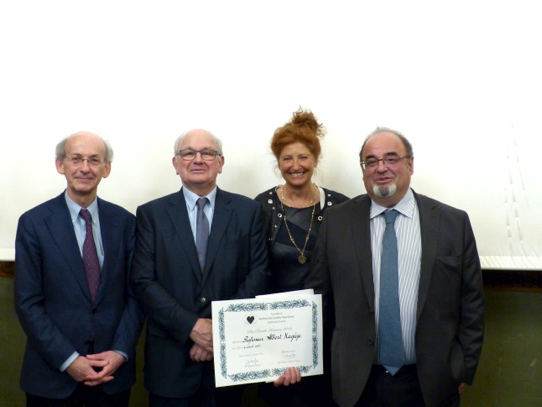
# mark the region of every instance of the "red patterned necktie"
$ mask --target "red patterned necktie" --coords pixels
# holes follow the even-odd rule
[[[87,280],[88,283],[92,301],[95,301],[100,281],[100,266],[93,235],[92,226],[92,219],[91,215],[87,209],[81,209],[80,214],[86,222],[86,235],[83,246],[83,255],[82,257]]]

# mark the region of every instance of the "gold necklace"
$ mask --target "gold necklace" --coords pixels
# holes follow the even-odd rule
[[[297,261],[301,264],[305,264],[307,260],[306,256],[304,254],[310,235],[312,229],[314,216],[315,212],[316,204],[313,205],[310,224],[307,235],[305,239],[304,245],[302,250],[298,247],[292,235],[287,222],[287,217],[281,200],[281,207],[284,214],[284,220],[290,240],[294,246],[300,254]]]
[[[281,205],[283,203],[287,205],[284,194],[285,186],[284,184],[280,189],[281,193],[280,199],[281,201]],[[307,208],[314,205],[315,204],[316,196],[316,191],[315,193],[313,189],[313,196],[311,200],[308,205],[304,206]],[[312,186],[311,184],[311,188],[312,190]],[[289,204],[288,206],[290,206]]]

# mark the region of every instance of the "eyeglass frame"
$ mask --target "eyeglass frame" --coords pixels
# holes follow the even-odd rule
[[[62,159],[68,159],[71,164],[72,165],[76,167],[82,166],[85,161],[87,161],[87,164],[92,167],[98,167],[106,163],[107,162],[103,159],[96,157],[85,157],[77,155],[67,156],[67,155]]]
[[[381,161],[388,167],[392,167],[398,164],[401,159],[408,158],[413,158],[413,155],[408,155],[400,156],[395,153],[388,153],[384,158],[378,159],[372,157],[368,159],[360,161],[360,164],[363,170],[371,169],[375,169],[378,167],[378,163]],[[367,166],[367,161],[373,160],[370,167]],[[390,163],[388,160],[396,160]]]
[[[176,155],[179,156],[182,160],[187,161],[191,161],[195,160],[198,153],[200,154],[202,160],[205,161],[213,161],[216,157],[220,157],[222,155],[219,151],[211,149],[196,150],[189,148],[187,149],[179,150]],[[190,152],[194,153],[194,157],[190,159],[183,157],[182,153],[184,152]],[[204,153],[207,154],[211,154],[214,155],[210,158],[204,158]]]

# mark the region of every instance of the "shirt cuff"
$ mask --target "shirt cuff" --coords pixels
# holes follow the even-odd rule
[[[60,366],[60,371],[63,372],[68,368],[79,355],[79,353],[75,351],[74,351],[72,355]]]
[[[129,360],[129,359],[126,353],[118,350],[114,350],[114,352],[116,352],[123,356],[125,360],[123,361],[126,362]]]

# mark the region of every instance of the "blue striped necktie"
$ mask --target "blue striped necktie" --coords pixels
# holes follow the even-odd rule
[[[379,327],[379,358],[380,362],[388,371],[392,376],[404,365],[404,355],[400,314],[398,274],[398,258],[397,239],[394,227],[394,223],[396,218],[399,213],[395,210],[386,210],[384,213],[386,224],[382,245],[382,252],[380,274]]]

